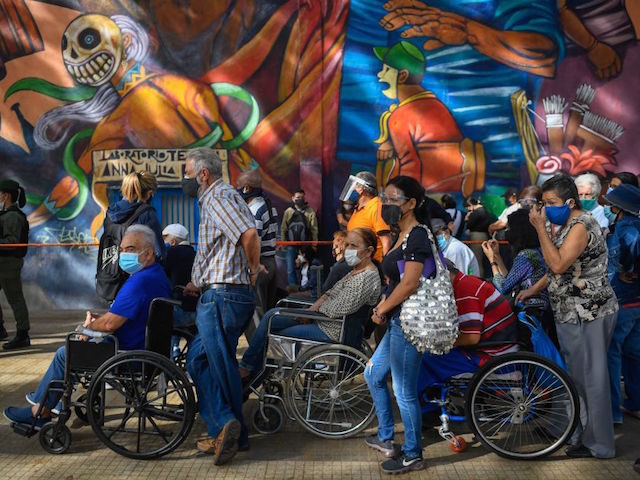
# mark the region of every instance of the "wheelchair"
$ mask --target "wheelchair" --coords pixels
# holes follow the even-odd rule
[[[278,432],[284,424],[285,416],[300,423],[306,430],[322,438],[345,438],[355,435],[369,426],[375,415],[374,405],[364,378],[364,373],[370,354],[361,348],[362,336],[362,321],[370,312],[370,307],[364,306],[356,313],[340,319],[329,319],[341,324],[340,343],[323,343],[305,339],[289,337],[271,332],[271,318],[269,318],[269,330],[263,367],[248,386],[249,390],[258,396],[258,406],[251,416],[251,424],[261,434],[272,434]],[[289,301],[285,298],[276,308],[275,314],[311,320],[329,320],[323,314],[306,310],[281,307]]]
[[[467,446],[463,437],[455,435],[449,426],[451,422],[467,422],[476,438],[488,449],[505,458],[521,460],[533,460],[552,454],[570,438],[580,419],[580,408],[577,390],[567,373],[554,362],[538,354],[526,351],[497,355],[474,372],[457,375],[420,393],[420,400],[424,410],[436,405],[440,409],[438,434],[450,443],[451,449],[456,452],[463,452]],[[497,342],[483,342],[475,347],[488,347],[504,345]],[[518,324],[532,314],[522,310],[518,315]],[[527,347],[526,343],[518,342],[523,347]]]
[[[117,337],[85,329],[67,334],[65,339],[66,359],[64,379],[51,381],[44,396],[52,392],[62,393],[62,407],[57,417],[41,427],[39,435],[40,443],[44,450],[53,454],[61,454],[67,451],[71,443],[71,432],[66,425],[73,409],[78,417],[89,424],[99,440],[116,453],[134,459],[151,459],[160,457],[173,451],[188,437],[193,425],[197,406],[193,388],[185,372],[169,359],[171,336],[183,334],[172,329],[173,306],[181,303],[167,298],[157,298],[151,301],[145,336],[145,350],[119,351]],[[37,433],[35,426],[43,411],[41,405],[31,425],[11,424],[15,432],[30,437]],[[73,400],[72,396],[81,387],[87,392]],[[91,341],[83,341],[78,336],[92,336]]]

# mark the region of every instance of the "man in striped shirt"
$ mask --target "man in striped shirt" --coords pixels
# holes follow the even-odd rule
[[[248,448],[248,433],[242,417],[242,387],[236,356],[238,339],[252,318],[255,303],[253,290],[259,267],[260,243],[253,216],[246,203],[235,189],[223,182],[221,161],[217,154],[208,148],[194,148],[187,155],[183,185],[184,194],[199,198],[200,218],[198,248],[192,271],[192,279],[185,289],[185,294],[200,295],[196,316],[198,333],[189,346],[187,361],[187,368],[195,384],[199,400],[199,413],[207,424],[209,437],[196,442],[198,450],[213,454],[214,465],[220,465],[230,461],[240,447]]]
[[[269,199],[262,190],[262,178],[258,170],[254,169],[244,172],[238,177],[237,184],[238,191],[247,203],[255,219],[255,223],[261,246],[260,257],[261,270],[257,278],[255,288],[257,297],[256,302],[256,307],[253,319],[245,331],[246,338],[250,342],[257,327],[265,312],[274,307],[276,302],[276,274],[277,270],[275,257],[276,253],[276,244],[278,232],[278,215],[276,209],[272,207]]]
[[[459,328],[459,335],[451,351],[443,355],[432,355],[426,352],[423,356],[419,381],[419,391],[421,392],[428,386],[445,382],[448,378],[463,373],[474,372],[493,356],[518,351],[517,338],[517,318],[507,300],[492,284],[478,277],[466,275],[458,271],[451,262],[447,261],[458,312]],[[505,342],[501,345],[481,348],[469,348],[481,342]]]

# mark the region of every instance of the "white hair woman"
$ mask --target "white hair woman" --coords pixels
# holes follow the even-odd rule
[[[584,210],[589,211],[596,219],[601,228],[605,229],[609,227],[609,222],[606,217],[604,211],[604,207],[597,202],[601,191],[601,183],[599,179],[596,175],[589,173],[578,175],[574,181],[577,188],[580,200]]]

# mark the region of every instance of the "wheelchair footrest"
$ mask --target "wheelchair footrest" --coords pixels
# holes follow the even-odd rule
[[[14,432],[18,434],[29,438],[33,436],[39,432],[30,425],[20,423],[16,423],[12,422],[10,426]]]

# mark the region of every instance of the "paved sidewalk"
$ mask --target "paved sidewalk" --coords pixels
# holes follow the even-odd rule
[[[362,436],[346,440],[324,440],[302,431],[298,425],[288,423],[281,433],[271,436],[251,434],[251,449],[236,456],[230,465],[215,468],[210,456],[198,454],[193,448],[195,441],[205,430],[198,418],[190,438],[174,453],[158,461],[135,461],[117,455],[100,443],[89,428],[73,416],[69,423],[73,437],[70,451],[60,456],[46,454],[40,447],[37,436],[28,439],[13,433],[4,418],[0,419],[0,479],[47,479],[74,480],[123,479],[128,478],[162,480],[207,478],[240,479],[361,479],[390,478],[378,468],[383,457],[364,446]],[[640,453],[640,421],[626,416],[624,426],[616,428],[618,457],[612,460],[569,460],[560,452],[543,461],[521,462],[503,459],[475,444],[462,454],[452,453],[446,443],[439,438],[435,429],[426,429],[424,433],[425,457],[428,466],[426,470],[401,477],[412,479],[545,479],[580,480],[613,478],[617,480],[640,479],[631,466]],[[61,344],[64,334],[84,319],[84,311],[51,311],[32,315],[32,347],[26,350],[10,352],[0,351],[0,408],[24,404],[24,394],[33,389],[46,369],[56,348]],[[454,431],[463,434],[469,443],[472,437],[465,425],[454,424]],[[245,407],[248,414],[255,407],[256,401],[250,400]],[[6,326],[13,327],[12,318],[6,318]]]

